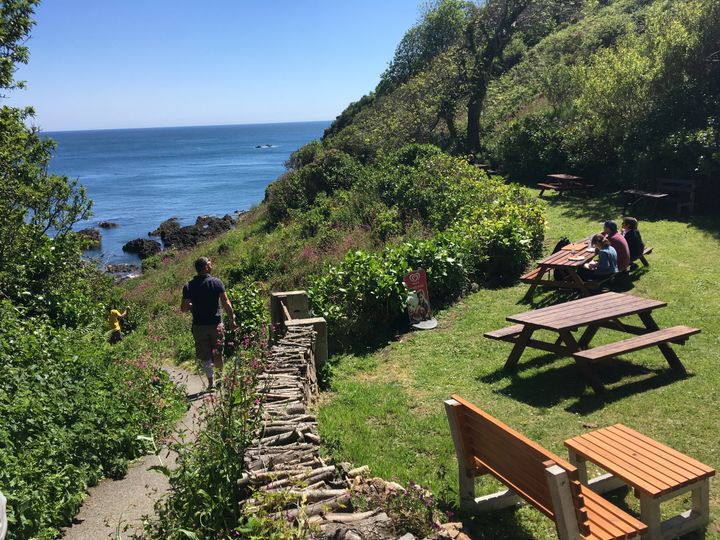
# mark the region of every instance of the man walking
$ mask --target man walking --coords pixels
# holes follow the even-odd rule
[[[212,270],[212,263],[208,257],[199,257],[194,264],[197,275],[183,287],[183,294],[181,306],[181,312],[192,312],[192,332],[194,339],[197,359],[201,361],[208,379],[210,389],[214,388],[213,366],[220,375],[222,373],[223,363],[224,331],[220,309],[221,305],[230,319],[230,330],[235,330],[236,326],[235,317],[231,303],[227,295],[223,281],[209,274]]]

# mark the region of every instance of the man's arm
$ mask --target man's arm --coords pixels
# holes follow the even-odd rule
[[[224,310],[230,319],[230,330],[234,330],[237,326],[236,322],[233,308],[229,298],[228,298],[227,294],[224,290],[220,296],[221,303]]]

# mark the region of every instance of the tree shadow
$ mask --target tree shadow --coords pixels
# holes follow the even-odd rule
[[[502,369],[479,378],[480,382],[493,383],[508,378],[508,384],[496,392],[532,406],[542,408],[549,408],[571,399],[577,400],[565,410],[584,415],[602,408],[607,404],[636,394],[663,387],[684,377],[681,374],[668,368],[650,368],[619,359],[613,359],[591,366],[608,390],[604,396],[598,396],[588,388],[575,363],[568,363],[558,368],[545,370],[526,377],[521,372],[545,366],[558,359],[556,355],[546,354],[520,364],[516,372],[506,372]],[[622,381],[628,378],[634,379],[627,382]]]

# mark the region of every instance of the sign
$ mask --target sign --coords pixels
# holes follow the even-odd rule
[[[411,325],[417,328],[426,329],[433,328],[437,325],[437,321],[432,317],[432,312],[429,301],[429,297],[426,274],[423,268],[406,274],[403,281],[409,290],[407,301],[407,309]]]

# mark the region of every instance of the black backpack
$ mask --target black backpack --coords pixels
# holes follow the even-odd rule
[[[567,271],[560,269],[555,269],[553,272],[553,279],[556,281],[564,281],[569,277]],[[552,252],[552,253],[556,253],[566,246],[571,243],[567,237],[563,236],[557,243]]]

